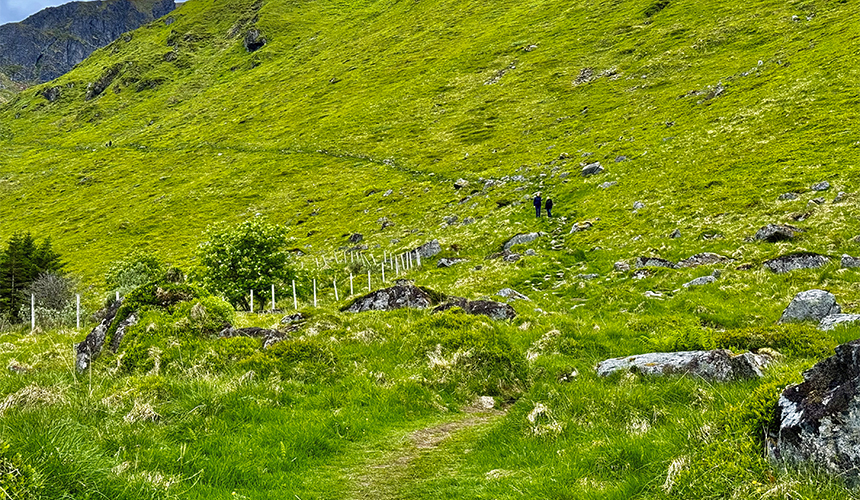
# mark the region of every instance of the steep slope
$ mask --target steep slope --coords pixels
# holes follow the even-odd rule
[[[97,49],[103,47],[124,34],[167,14],[175,8],[173,0],[109,0],[107,1],[73,2],[56,7],[47,8],[18,23],[0,24],[0,69],[13,79],[23,83],[49,81],[67,72]]]
[[[380,215],[351,211],[366,189],[328,191],[312,187],[313,165],[363,165],[379,175],[357,181],[371,186],[392,174],[430,180],[526,175],[526,192],[550,187],[561,214],[602,219],[581,244],[603,240],[609,248],[642,234],[637,251],[664,246],[663,237],[677,227],[690,236],[715,228],[736,246],[760,224],[801,209],[776,200],[778,195],[829,178],[835,190],[850,190],[858,148],[854,131],[856,66],[850,47],[858,32],[844,4],[761,1],[756,6],[684,0],[667,3],[477,3],[425,2],[418,4],[363,2],[347,6],[326,3],[246,2],[219,3],[197,0],[176,11],[174,25],[152,25],[99,51],[73,72],[48,85],[28,91],[3,109],[2,130],[6,166],[1,209],[8,233],[26,227],[54,233],[58,243],[76,247],[93,266],[130,242],[148,242],[181,259],[188,251],[165,247],[168,240],[191,246],[206,220],[182,215],[199,211],[230,220],[250,211],[268,212],[281,222],[303,220],[314,210],[308,198],[338,214],[354,214],[347,226],[369,230]],[[830,228],[814,240],[818,249],[853,236],[842,211],[817,222]],[[317,195],[289,201],[264,186],[281,181]],[[581,163],[602,161],[607,172],[584,182],[577,177]],[[116,206],[78,201],[96,199],[116,190],[128,193]],[[244,46],[245,36],[257,29],[268,43],[252,53]],[[510,183],[491,197],[504,204],[523,196]],[[440,191],[424,197],[445,203],[463,198],[440,183]],[[428,213],[420,200],[411,199],[408,213]],[[313,244],[328,230],[296,238]],[[609,191],[594,188],[606,180],[620,182]],[[475,215],[495,213],[493,199]],[[646,201],[647,211],[632,212],[636,200]]]

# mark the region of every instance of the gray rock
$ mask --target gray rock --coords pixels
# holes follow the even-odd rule
[[[604,166],[603,168],[600,162],[596,162],[585,165],[580,172],[582,177],[587,177],[598,174],[604,171]]]
[[[842,202],[845,198],[846,197],[846,193],[841,191],[839,192],[838,192],[836,197],[834,198],[833,203],[838,203]]]
[[[503,246],[503,250],[508,250],[513,246],[531,242],[539,238],[543,234],[539,232],[534,232],[532,233],[524,233],[518,234],[513,237],[506,242]]]
[[[661,258],[649,257],[638,257],[635,261],[635,265],[637,268],[650,267],[660,267],[669,268],[673,269],[678,267],[676,264],[669,261]]]
[[[257,327],[236,328],[231,325],[226,327],[219,332],[219,337],[224,338],[241,337],[258,338],[262,340],[262,347],[265,349],[279,342],[290,339],[290,337],[287,333],[275,330]]]
[[[616,181],[612,181],[610,182],[605,182],[597,186],[602,189],[607,189],[614,186],[618,184],[618,182]]]
[[[652,353],[605,360],[597,365],[597,373],[601,376],[607,376],[617,372],[632,372],[655,376],[674,375],[694,375],[710,381],[725,381],[750,378],[759,378],[763,376],[761,369],[771,363],[772,359],[764,354],[745,353],[740,355],[733,355],[729,350],[722,350],[708,351],[690,351],[663,353]]]
[[[791,464],[811,463],[847,478],[850,483],[856,483],[860,472],[860,339],[836,347],[835,355],[820,362],[803,374],[804,382],[784,390],[778,401],[774,420],[771,424],[767,442],[768,456],[772,462]]]
[[[387,197],[393,194],[393,189],[388,189],[383,195],[383,197]]]
[[[823,191],[827,190],[831,187],[829,182],[827,181],[822,181],[811,186],[811,190],[814,191]]]
[[[860,267],[860,258],[855,257],[845,254],[843,254],[841,258],[841,268],[849,268]]]
[[[616,262],[615,262],[613,267],[616,272],[629,272],[630,270],[630,265],[627,263],[623,261],[618,261]]]
[[[406,307],[421,309],[426,309],[432,304],[432,300],[429,294],[422,289],[413,285],[399,284],[393,287],[378,290],[358,298],[341,310],[347,312],[361,312],[374,310],[379,311],[389,311]]]
[[[810,269],[822,267],[828,263],[828,258],[822,255],[804,252],[781,256],[765,261],[762,265],[772,271],[779,274],[801,269]]]
[[[788,225],[772,224],[767,224],[767,225],[759,229],[753,239],[760,241],[775,242],[793,239],[797,233],[803,231],[796,227]]]
[[[412,253],[414,255],[420,255],[421,258],[424,259],[430,258],[438,254],[442,251],[440,243],[437,239],[433,239],[433,240],[422,245],[413,250]]]
[[[462,220],[461,225],[468,225],[472,224],[476,222],[476,219],[472,217],[467,217]]]
[[[692,268],[706,265],[710,265],[725,262],[731,260],[727,257],[711,252],[703,252],[692,256],[679,262],[677,267],[684,268]]]
[[[447,268],[463,262],[467,262],[469,260],[465,259],[453,258],[454,259],[444,258],[440,258],[437,264],[437,268]]]
[[[504,288],[499,291],[496,295],[512,300],[520,300],[531,301],[528,297],[510,288]]]
[[[451,216],[447,216],[443,217],[443,219],[447,225],[452,225],[457,223],[459,219],[457,215],[453,215]]]
[[[852,323],[860,321],[860,314],[833,314],[825,317],[820,321],[818,328],[823,331],[828,331],[837,327],[838,325],[846,323]]]
[[[576,280],[577,279],[588,281],[596,279],[600,277],[600,275],[598,274],[580,274],[575,276]]]
[[[125,335],[130,327],[136,325],[138,321],[136,314],[132,314],[119,324],[111,340],[110,348],[112,352],[116,353],[118,350]]]
[[[260,49],[267,43],[267,39],[263,36],[259,29],[253,28],[246,32],[243,42],[245,49],[249,52],[254,52]]]
[[[815,205],[821,205],[825,203],[827,201],[822,197],[818,197],[811,199],[808,204],[808,206]]]
[[[827,291],[816,289],[812,289],[797,294],[784,311],[778,322],[780,324],[792,322],[814,321],[819,322],[825,317],[831,315],[840,313],[841,309],[833,295]]]
[[[675,239],[679,238],[681,237],[681,233],[679,229],[675,229],[669,236],[670,238]]]
[[[450,297],[446,302],[433,309],[433,312],[441,312],[455,307],[459,307],[469,314],[486,316],[496,320],[508,320],[516,317],[516,312],[510,305],[494,301],[482,300],[470,301],[464,298],[456,297]]]
[[[707,276],[704,276],[697,278],[685,283],[682,285],[684,288],[688,288],[713,283],[717,280],[717,277],[711,275]]]
[[[103,320],[95,327],[91,331],[83,341],[75,346],[76,356],[76,368],[79,373],[84,372],[101,353],[106,339],[106,335],[114,321],[124,299],[112,303],[107,309]]]
[[[650,271],[646,269],[639,269],[635,271],[634,272],[631,277],[635,280],[639,280],[647,278],[651,275]]]
[[[780,195],[779,195],[778,199],[781,200],[795,200],[799,198],[799,194],[792,192],[787,192],[789,193],[784,193]]]
[[[349,242],[353,244],[357,244],[363,240],[363,235],[359,233],[353,233],[348,239]]]
[[[454,188],[459,190],[460,189],[464,187],[468,186],[469,182],[465,179],[459,178],[454,183]]]
[[[529,256],[536,256],[537,254],[535,250],[533,249],[527,249],[524,253],[524,255]]]
[[[639,210],[645,208],[645,204],[644,203],[640,201],[636,201],[633,206],[633,210]]]
[[[625,161],[629,158],[628,157],[623,155],[619,155],[621,156],[616,157],[615,162],[618,163]]]
[[[593,223],[590,221],[584,221],[578,222],[573,224],[569,233],[572,234],[578,232],[584,231],[593,227]]]
[[[508,262],[514,262],[518,261],[521,257],[521,255],[517,253],[507,252],[503,257],[503,261]]]

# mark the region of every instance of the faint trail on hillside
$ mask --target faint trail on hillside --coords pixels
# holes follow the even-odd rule
[[[399,498],[399,493],[405,485],[414,480],[410,474],[410,470],[418,459],[440,452],[440,448],[452,437],[463,432],[481,427],[488,427],[504,415],[505,411],[472,409],[467,408],[468,417],[419,429],[399,438],[402,442],[398,449],[378,458],[369,458],[364,466],[347,472],[347,477],[355,486],[348,498],[355,500],[391,500]],[[371,454],[380,450],[366,450],[365,453]]]

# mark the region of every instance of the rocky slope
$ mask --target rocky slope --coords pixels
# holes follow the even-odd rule
[[[11,23],[0,26],[0,70],[17,82],[45,82],[56,78],[66,73],[96,50],[108,44],[122,35],[171,12],[175,7],[173,0],[109,0],[90,2],[74,2],[42,10],[19,23]]]

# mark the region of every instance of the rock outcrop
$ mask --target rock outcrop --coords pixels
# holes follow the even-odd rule
[[[860,267],[860,258],[851,256],[844,253],[841,258],[841,268],[849,268]]]
[[[119,300],[110,304],[104,314],[104,319],[95,327],[91,331],[83,341],[76,345],[75,349],[76,353],[76,368],[79,373],[85,371],[91,364],[101,353],[106,339],[106,336],[116,318],[118,312],[122,305],[123,301]]]
[[[822,255],[806,252],[801,252],[782,256],[765,261],[763,265],[775,273],[779,274],[801,269],[805,269],[820,268],[827,264],[828,258]]]
[[[430,258],[438,254],[442,251],[441,246],[437,238],[418,247],[412,251],[412,255],[420,255],[421,258],[424,259]]]
[[[503,250],[510,250],[511,247],[522,244],[531,242],[537,239],[542,235],[538,232],[534,232],[532,233],[524,233],[518,234],[513,237],[506,242],[503,246]]]
[[[726,349],[708,351],[693,351],[653,353],[610,359],[600,362],[597,366],[598,375],[607,376],[617,372],[632,372],[658,376],[671,375],[695,375],[707,380],[724,381],[747,378],[756,378],[764,376],[760,370],[772,361],[769,355],[749,353],[735,355]]]
[[[134,2],[130,0],[107,0],[109,1],[73,2],[43,10],[18,23],[0,24],[0,71],[5,73],[13,80],[20,82],[45,82],[63,75],[97,49],[105,46],[117,39],[122,35],[169,13],[176,8],[174,0],[151,0]]]
[[[730,259],[722,255],[710,252],[702,252],[704,253],[699,253],[678,262],[677,267],[686,268],[692,268],[706,265],[710,265],[729,261]]]
[[[671,268],[673,269],[677,267],[677,265],[667,260],[661,258],[649,257],[638,257],[635,261],[635,265],[637,268],[650,267],[658,267]]]
[[[286,332],[256,327],[236,328],[232,326],[226,326],[218,335],[223,338],[238,337],[245,337],[258,338],[262,339],[262,347],[265,349],[276,343],[289,339],[290,337]]]
[[[756,240],[770,242],[775,242],[789,240],[793,239],[797,233],[803,231],[796,227],[788,225],[768,224],[767,225],[758,230],[754,238]]]
[[[813,289],[798,293],[791,301],[782,314],[778,322],[780,324],[793,322],[814,321],[819,322],[827,316],[832,315],[839,314],[841,309],[834,296],[830,293],[826,291],[818,289]]]
[[[377,290],[368,294],[358,298],[341,310],[347,312],[362,312],[374,310],[379,311],[389,311],[406,307],[421,309],[425,309],[429,307],[433,304],[433,299],[429,293],[422,289],[413,285],[399,284],[393,287]]]
[[[833,329],[842,324],[848,323],[852,323],[860,321],[860,314],[832,314],[821,319],[818,328],[823,331],[828,331]]]
[[[470,301],[464,298],[458,297],[450,297],[447,301],[433,309],[433,312],[439,312],[458,307],[469,314],[486,316],[496,320],[506,320],[516,318],[516,311],[508,304],[487,300],[482,300]]]
[[[786,388],[779,399],[768,439],[768,455],[771,460],[792,464],[811,462],[830,471],[847,477],[856,481],[860,472],[860,339],[836,347],[835,355],[820,362],[803,374],[804,383]]]

